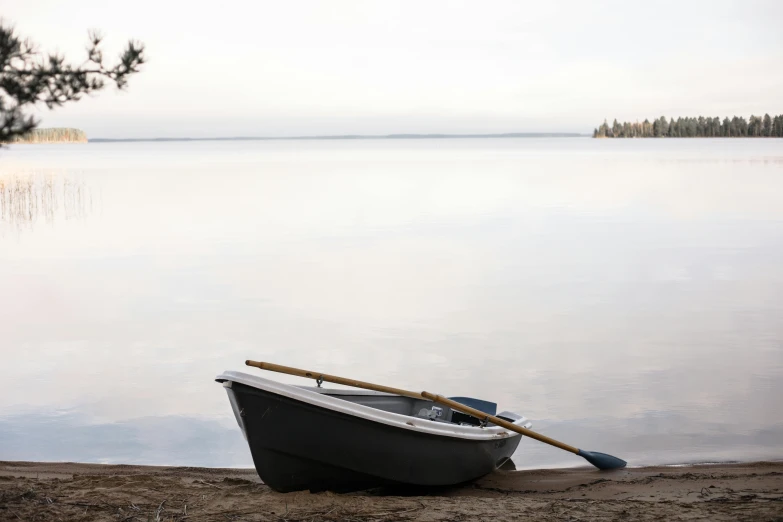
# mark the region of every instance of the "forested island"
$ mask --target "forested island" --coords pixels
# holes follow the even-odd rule
[[[40,128],[31,131],[10,141],[9,143],[28,143],[32,144],[49,143],[87,143],[88,139],[84,131],[73,128]]]
[[[606,120],[593,132],[593,138],[622,138],[673,137],[677,138],[694,137],[783,137],[783,115],[778,115],[773,118],[768,113],[763,116],[751,115],[747,121],[744,117],[723,118],[722,122],[719,117],[687,117],[667,120],[664,115],[652,122],[646,119],[642,122],[626,122],[620,123],[615,119],[610,126]]]

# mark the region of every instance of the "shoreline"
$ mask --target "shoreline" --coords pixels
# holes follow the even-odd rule
[[[502,521],[523,520],[583,520],[587,518],[661,520],[779,520],[783,511],[783,461],[630,468],[607,472],[583,468],[498,471],[468,485],[446,488],[386,488],[346,494],[298,492],[279,494],[262,484],[254,469],[242,469],[0,461],[0,520],[139,520],[280,520],[295,521],[340,520],[437,521],[487,519]]]

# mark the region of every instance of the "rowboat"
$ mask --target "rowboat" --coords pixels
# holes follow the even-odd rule
[[[237,422],[248,444],[256,470],[262,481],[276,491],[285,492],[308,489],[312,491],[353,491],[382,486],[406,485],[423,486],[448,486],[469,482],[487,474],[508,462],[520,442],[521,434],[409,392],[392,393],[362,389],[332,389],[321,387],[322,377],[315,386],[295,386],[236,371],[226,371],[215,378],[225,388]],[[509,427],[530,428],[531,424],[524,416],[507,411],[496,414],[496,403],[467,397],[450,397],[452,401],[494,417],[496,422],[510,423]],[[306,376],[319,378],[308,371]]]

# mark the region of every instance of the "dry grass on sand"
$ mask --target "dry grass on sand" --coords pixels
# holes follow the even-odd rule
[[[783,521],[783,462],[685,467],[650,467],[607,472],[585,469],[498,472],[464,487],[433,490],[378,490],[344,495],[306,492],[279,494],[260,483],[253,469],[249,470],[12,462],[0,462],[0,520],[45,521],[308,521],[458,521],[481,520],[506,521],[529,520],[545,521],[620,520],[724,520]]]

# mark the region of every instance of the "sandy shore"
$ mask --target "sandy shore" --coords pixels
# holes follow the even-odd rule
[[[311,494],[307,492],[277,494],[261,483],[253,470],[158,467],[56,463],[0,462],[0,520],[62,521],[165,521],[261,520],[278,521],[393,521],[544,520],[730,520],[783,521],[783,462],[681,467],[647,467],[608,472],[584,469],[497,472],[469,486],[439,490],[388,490],[339,495],[331,493]]]

